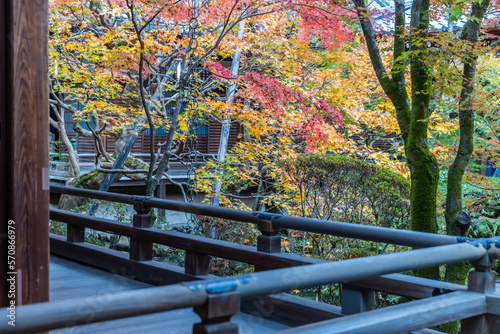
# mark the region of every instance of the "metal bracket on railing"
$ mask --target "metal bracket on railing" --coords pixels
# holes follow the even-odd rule
[[[229,292],[237,290],[240,284],[248,284],[252,278],[248,275],[244,275],[233,279],[226,279],[222,281],[215,281],[206,283],[205,287],[207,294],[215,294]]]
[[[244,275],[236,278],[227,278],[219,281],[203,282],[197,282],[193,283],[189,282],[183,283],[181,284],[193,291],[197,291],[205,287],[206,292],[209,294],[216,294],[229,292],[236,291],[239,285],[246,284],[250,283],[251,277],[248,275]]]
[[[480,239],[461,237],[457,237],[457,242],[460,243],[469,243],[477,247],[477,246],[481,245],[486,249],[490,249],[492,245],[494,245],[498,248],[500,248],[500,236],[496,236],[486,239]]]
[[[488,242],[490,247],[488,249],[489,256],[496,260],[500,260],[500,236],[498,236],[491,238],[487,239]]]
[[[130,198],[134,201],[140,202],[144,202],[152,198],[148,196],[133,196]]]
[[[457,237],[457,243],[471,243],[477,240],[478,239],[473,238],[463,237]]]
[[[480,239],[461,237],[457,237],[457,243],[468,243],[476,247],[481,246],[488,251],[481,259],[470,262],[477,271],[486,272],[490,271],[493,265],[495,260],[500,258],[500,237],[495,237],[487,239]]]
[[[257,212],[253,212],[254,217],[255,216],[257,216],[258,219],[267,221],[271,221],[275,219],[277,219],[281,217],[281,215],[277,214],[255,211]]]

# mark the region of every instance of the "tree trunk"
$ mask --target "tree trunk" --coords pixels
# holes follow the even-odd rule
[[[66,147],[68,151],[68,154],[72,168],[74,173],[74,177],[78,177],[81,175],[78,158],[65,129],[64,116],[64,111],[61,112],[60,116],[56,110],[56,114],[58,117],[58,121],[57,123],[60,137]]]
[[[429,109],[430,95],[429,97],[430,70],[427,64],[427,44],[426,39],[428,35],[429,23],[429,0],[417,0],[412,3],[411,20],[410,50],[413,54],[410,62],[412,98],[412,113],[408,138],[405,149],[411,174],[411,192],[410,197],[411,229],[415,231],[437,233],[436,209],[436,197],[439,178],[439,170],[436,158],[428,148],[427,144],[428,124],[427,120],[431,113]],[[419,276],[435,279],[439,279],[439,268],[430,268],[415,272]]]
[[[429,0],[415,0],[412,5],[410,51],[412,55],[410,63],[412,96],[411,105],[406,91],[405,75],[406,64],[401,59],[405,49],[405,12],[404,0],[395,0],[395,35],[393,69],[390,77],[384,66],[365,4],[363,0],[353,0],[357,8],[358,17],[363,31],[373,68],[382,87],[396,109],[396,115],[401,134],[404,141],[406,155],[411,174],[411,228],[415,231],[437,233],[436,210],[436,196],[439,177],[439,171],[436,157],[430,151],[427,146],[427,136],[428,124],[427,119],[430,115],[428,86],[430,81],[429,72],[426,63],[427,43],[422,41],[428,36],[429,20],[428,16]],[[438,267],[416,273],[417,275],[432,278],[439,278]]]
[[[472,98],[474,88],[473,83],[476,72],[476,61],[477,57],[471,50],[464,58],[464,65],[462,87],[460,98],[459,107],[460,141],[456,157],[448,172],[446,205],[445,216],[448,235],[460,235],[461,232],[457,225],[456,220],[458,213],[462,211],[462,182],[466,167],[473,152],[474,146],[474,116]],[[485,0],[481,2],[474,2],[473,6],[466,33],[467,39],[473,46],[478,42],[481,23],[490,1]],[[447,266],[445,279],[450,282],[460,284],[465,284],[465,280],[467,276],[467,263],[461,263]]]
[[[224,117],[224,118],[221,130],[220,141],[218,150],[217,161],[224,162],[229,140],[230,126],[231,121],[229,117]],[[222,170],[214,180],[214,184],[212,190],[212,196],[210,199],[210,205],[215,206],[219,206],[221,185],[219,179],[222,178],[224,172]],[[238,75],[239,67],[240,63],[241,51],[237,46],[232,60],[231,73],[234,77]],[[231,83],[227,91],[227,97],[229,101],[234,102],[234,96],[236,88],[235,83]],[[239,23],[237,36],[239,40],[243,39],[245,26],[245,22],[244,20]]]
[[[176,102],[176,106],[173,114],[171,123],[169,127],[169,131],[167,136],[167,140],[165,144],[165,151],[158,165],[157,171],[155,177],[153,177],[146,179],[146,196],[154,196],[154,193],[164,173],[168,170],[169,166],[174,135],[177,129],[179,121],[178,119],[182,106],[185,95],[185,90],[184,85],[180,85],[179,94],[178,98]],[[185,59],[183,63],[183,72],[186,67]],[[152,128],[151,131],[155,131]]]

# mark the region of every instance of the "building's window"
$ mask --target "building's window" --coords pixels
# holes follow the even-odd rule
[[[68,134],[72,134],[75,133],[73,129],[73,125],[72,121],[73,117],[72,113],[68,112],[67,111],[64,115],[65,125],[65,129]],[[72,101],[67,103],[75,108],[75,109],[80,111],[84,109],[84,105],[82,103],[76,101]],[[85,121],[80,121],[79,123],[81,127],[85,130],[90,131],[89,127]],[[93,130],[94,128],[95,130],[95,125],[92,119],[89,123]]]

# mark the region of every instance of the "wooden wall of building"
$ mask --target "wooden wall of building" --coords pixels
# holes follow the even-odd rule
[[[208,124],[207,135],[198,135],[196,142],[196,150],[202,153],[209,154],[217,154],[220,139],[221,127],[221,123],[216,122]],[[139,136],[132,149],[132,154],[150,154],[150,138],[149,133],[142,132]],[[77,149],[79,154],[95,154],[96,152],[93,138],[78,136],[76,136]],[[230,132],[228,149],[231,149],[239,139],[241,128],[238,124],[232,124]],[[114,137],[108,136],[103,138],[104,143],[106,150],[110,153],[114,152],[115,141]],[[158,143],[166,142],[167,134],[155,134],[155,148]],[[80,158],[80,162],[94,162],[93,158]],[[150,161],[147,157],[143,160]]]

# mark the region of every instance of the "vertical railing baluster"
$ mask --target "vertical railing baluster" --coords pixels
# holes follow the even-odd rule
[[[281,253],[281,238],[278,234],[281,229],[279,228],[274,228],[272,222],[266,220],[262,220],[257,223],[257,227],[261,234],[257,238],[257,251],[268,253]],[[270,269],[261,266],[255,265],[255,272],[262,271]]]
[[[66,237],[67,242],[76,243],[86,242],[85,241],[85,229],[84,227],[76,226],[73,225],[69,222],[67,222],[67,226]]]
[[[469,273],[468,282],[468,291],[486,294],[494,293],[496,288],[496,274],[491,271],[494,262],[489,258],[488,254],[482,260],[472,263],[476,270]],[[500,316],[491,314],[484,314],[461,320],[461,334],[474,334],[478,333],[485,334],[497,334],[500,328]]]
[[[278,234],[281,230],[278,228],[274,228],[272,222],[263,220],[258,222],[257,227],[261,234],[257,238],[257,250],[262,252],[271,253],[277,253],[281,252],[281,238]]]
[[[347,315],[355,314],[367,311],[374,309],[375,301],[375,292],[370,289],[358,287],[352,285],[346,284],[342,284],[342,295],[341,308],[342,314]]]
[[[148,261],[152,260],[153,250],[153,246],[152,242],[148,241],[138,240],[132,237],[130,240],[130,259],[137,261]],[[133,217],[133,226],[137,228],[150,228],[152,225],[152,218],[149,213],[151,208],[147,206],[142,203],[138,203],[134,205],[136,213]]]
[[[187,250],[185,257],[185,273],[187,274],[199,276],[200,275],[208,275],[210,266],[209,262],[209,255],[194,251]]]

